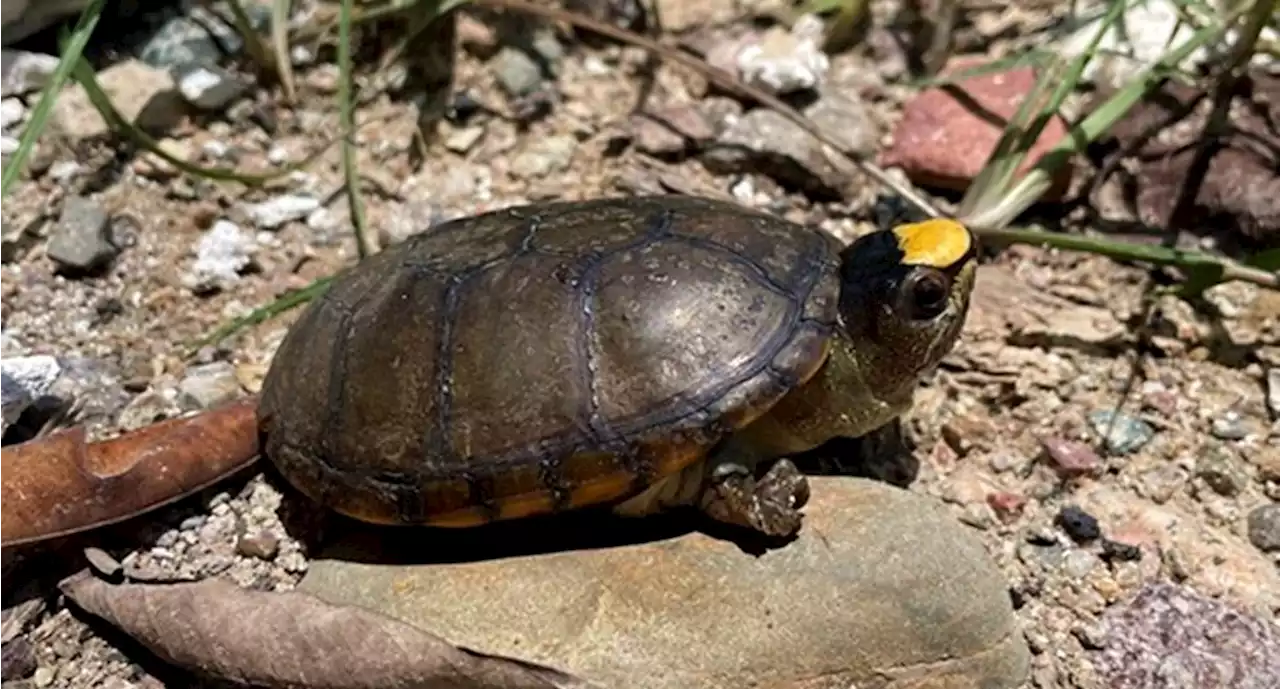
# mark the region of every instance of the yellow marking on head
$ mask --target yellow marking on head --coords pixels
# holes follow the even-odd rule
[[[897,238],[899,247],[903,252],[903,263],[910,265],[921,265],[941,269],[949,268],[959,261],[971,251],[973,239],[967,228],[955,220],[940,218],[900,225],[892,229]]]

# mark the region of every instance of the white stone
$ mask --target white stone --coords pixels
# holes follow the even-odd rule
[[[234,223],[226,220],[218,220],[198,241],[196,249],[197,258],[186,281],[191,288],[202,288],[229,283],[238,279],[240,271],[248,265],[255,247],[253,237]]]
[[[179,77],[178,85],[184,99],[200,109],[214,111],[223,109],[242,94],[245,87],[235,76],[219,68],[197,66],[186,71]]]
[[[245,209],[257,228],[266,229],[274,229],[290,221],[304,217],[321,207],[320,201],[314,197],[299,195],[284,195],[260,203],[248,205]]]
[[[0,103],[0,129],[7,131],[12,127],[20,123],[24,120],[26,112],[25,107],[19,99],[15,98],[4,98]]]
[[[0,53],[2,79],[0,83],[0,92],[6,97],[14,95],[22,95],[39,91],[46,85],[57,67],[59,59],[55,56],[18,50],[3,49]],[[5,3],[6,11],[9,3]]]
[[[16,420],[27,407],[49,391],[61,373],[61,365],[55,357],[48,355],[33,355],[16,357],[0,360],[0,404],[3,414],[3,427],[0,433]]]

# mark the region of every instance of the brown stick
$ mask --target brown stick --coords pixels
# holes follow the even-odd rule
[[[257,399],[250,398],[192,416],[164,421],[101,442],[87,442],[84,427],[74,427],[2,450],[0,478],[0,539],[4,548],[51,539],[119,522],[173,502],[213,484],[249,465],[258,457]]]

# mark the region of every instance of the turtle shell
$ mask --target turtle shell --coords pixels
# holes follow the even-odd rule
[[[259,410],[264,452],[296,489],[338,512],[372,523],[467,526],[625,499],[704,456],[715,441],[753,421],[822,366],[837,312],[839,246],[830,235],[733,204],[679,195],[536,204],[453,220],[376,254],[346,272],[306,308],[279,346],[264,384]]]

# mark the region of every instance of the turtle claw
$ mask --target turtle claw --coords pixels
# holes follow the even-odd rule
[[[781,459],[758,481],[745,471],[717,471],[708,490],[702,498],[702,510],[716,521],[747,527],[771,537],[789,537],[799,530],[802,520],[800,509],[809,499],[809,487],[806,477],[790,460]]]

